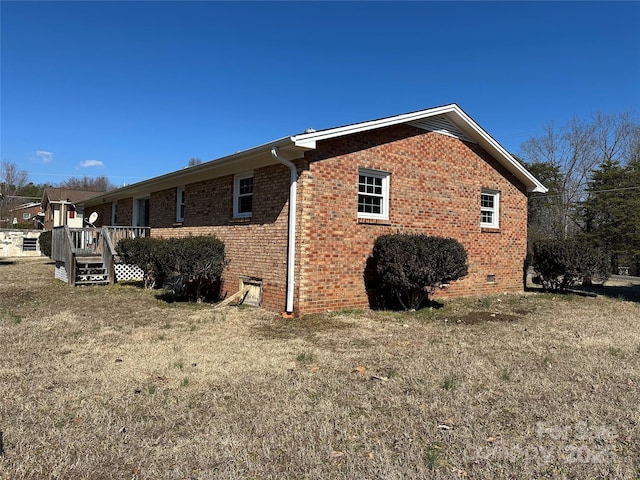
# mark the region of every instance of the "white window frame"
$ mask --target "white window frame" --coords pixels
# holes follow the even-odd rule
[[[389,220],[389,196],[390,174],[391,173],[382,171],[363,168],[359,168],[358,171],[358,178],[357,183],[358,187],[357,208],[358,211],[357,218],[362,219],[376,219]],[[372,197],[381,198],[380,213],[364,212],[360,211],[360,195]],[[361,175],[362,176],[378,179],[381,179],[381,193],[369,192],[361,192],[360,189],[361,185],[360,180]]]
[[[248,218],[252,216],[253,206],[253,194],[254,196],[253,185],[251,193],[247,194],[240,194],[240,185],[241,181],[250,178],[254,177],[254,172],[246,172],[244,173],[236,174],[234,177],[233,209],[233,216],[237,218]],[[252,196],[252,208],[250,212],[240,212],[240,199],[248,196]]]
[[[184,222],[185,204],[186,204],[185,199],[185,186],[181,186],[176,188],[176,222]]]
[[[500,194],[499,190],[483,189],[481,190],[480,205],[480,224],[482,228],[499,228],[500,200]],[[484,205],[486,196],[492,198],[493,202],[492,206]],[[484,220],[484,214],[489,212],[492,220],[489,222]]]
[[[111,225],[113,226],[117,225],[117,208],[118,206],[117,201],[113,201],[111,207]]]

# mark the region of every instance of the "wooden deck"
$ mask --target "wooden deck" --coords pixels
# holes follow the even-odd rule
[[[149,236],[151,230],[147,227],[127,227],[123,226],[94,228],[70,228],[66,226],[54,228],[52,232],[52,258],[56,263],[56,278],[65,279],[71,286],[82,285],[105,285],[115,283],[115,261],[117,254],[114,246],[122,239]]]

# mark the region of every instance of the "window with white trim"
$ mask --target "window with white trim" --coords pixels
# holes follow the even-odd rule
[[[388,219],[389,205],[389,173],[366,169],[359,169],[358,174],[358,218],[379,219]]]
[[[481,206],[480,210],[481,214],[481,227],[488,228],[499,228],[499,205],[500,195],[499,191],[494,190],[482,189],[481,194]]]
[[[253,172],[250,173],[238,174],[234,176],[234,211],[233,213],[234,217],[252,217],[253,193]]]
[[[178,187],[177,189],[176,218],[176,222],[184,222],[185,206],[185,187]]]

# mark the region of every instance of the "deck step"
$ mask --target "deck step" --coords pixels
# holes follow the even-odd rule
[[[102,258],[97,256],[83,256],[79,257],[76,257],[76,267],[75,286],[98,285],[109,285],[109,280],[108,275],[103,263]]]
[[[76,256],[76,263],[79,264],[102,264],[103,260],[101,256]]]
[[[81,267],[76,269],[77,275],[98,274],[106,274],[106,269],[103,267]]]

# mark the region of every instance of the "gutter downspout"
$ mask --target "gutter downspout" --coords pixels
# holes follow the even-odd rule
[[[286,304],[284,316],[290,316],[293,312],[294,289],[295,269],[295,250],[296,228],[296,212],[297,202],[296,198],[298,174],[295,164],[279,155],[277,147],[272,147],[271,152],[272,156],[282,164],[290,168],[291,175],[290,179],[289,198],[288,233],[287,262],[287,276],[286,299]]]

